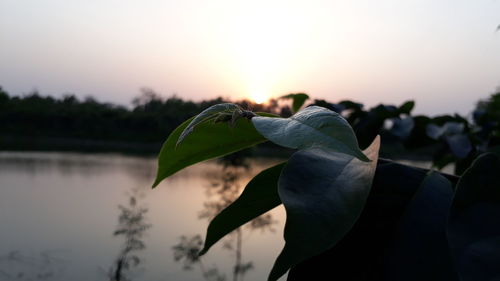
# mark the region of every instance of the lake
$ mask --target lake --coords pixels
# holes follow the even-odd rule
[[[199,247],[200,235],[203,239],[210,218],[224,205],[233,200],[249,180],[261,170],[279,162],[279,159],[249,159],[249,168],[224,167],[216,161],[208,161],[188,168],[165,180],[155,189],[150,188],[156,172],[156,159],[152,157],[131,156],[116,154],[90,154],[43,152],[0,152],[0,280],[112,280],[119,270],[122,280],[205,280],[201,272],[212,273],[219,272],[214,277],[225,275],[227,280],[233,280],[233,267],[241,253],[240,268],[248,270],[244,276],[245,280],[265,280],[275,259],[283,247],[284,210],[282,206],[276,208],[262,219],[244,227],[218,243],[198,262],[184,264],[185,257]],[[174,255],[180,259],[175,262]]]

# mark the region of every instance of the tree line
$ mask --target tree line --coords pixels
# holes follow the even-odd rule
[[[74,95],[66,95],[61,98],[41,95],[36,91],[22,97],[11,96],[0,87],[0,135],[31,137],[52,137],[103,140],[112,140],[142,142],[161,142],[168,136],[170,132],[187,119],[197,114],[210,106],[228,101],[220,97],[196,102],[187,100],[174,96],[164,98],[150,89],[143,89],[141,95],[133,100],[131,108],[107,103],[102,103],[91,97],[80,99]],[[237,102],[245,107],[260,111],[278,112],[277,102],[266,105],[259,105],[247,100]]]
[[[305,94],[291,94],[260,105],[248,100],[230,101],[220,97],[196,102],[173,96],[165,98],[150,89],[142,89],[140,95],[133,100],[130,108],[113,104],[99,102],[91,97],[80,99],[73,95],[65,95],[60,98],[42,96],[37,91],[21,97],[11,96],[0,87],[0,149],[12,149],[12,143],[16,143],[20,139],[52,138],[49,143],[55,139],[78,140],[92,140],[104,142],[125,142],[145,144],[153,144],[148,150],[156,153],[160,145],[178,125],[212,105],[228,102],[238,103],[242,108],[257,112],[269,112],[288,118],[297,108],[296,100],[303,104],[309,97]],[[366,147],[378,133],[382,136],[382,156],[393,157],[409,152],[432,160],[437,169],[455,162],[457,173],[461,173],[480,154],[487,151],[500,151],[500,90],[487,99],[478,101],[470,116],[463,116],[455,114],[432,117],[412,114],[415,102],[408,101],[400,105],[381,104],[367,109],[362,103],[346,100],[335,103],[319,99],[311,100],[308,104],[326,107],[342,115],[352,125],[361,148]],[[68,147],[72,150],[79,150],[77,142]],[[295,96],[294,103],[281,101]],[[44,149],[42,145],[32,149]],[[23,150],[30,147],[17,146]],[[129,150],[129,146],[120,150]],[[7,137],[13,138],[6,142]],[[10,142],[10,146],[4,145]]]

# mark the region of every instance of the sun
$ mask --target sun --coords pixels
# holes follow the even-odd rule
[[[261,104],[269,100],[269,97],[265,92],[261,91],[256,91],[251,94],[250,97],[255,103],[260,104]]]

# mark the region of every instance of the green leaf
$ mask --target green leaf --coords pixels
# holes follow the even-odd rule
[[[309,97],[307,94],[303,93],[296,93],[294,94],[290,94],[280,97],[280,99],[293,99],[293,103],[292,108],[293,113],[298,112],[305,102]]]
[[[157,186],[162,180],[182,169],[193,164],[210,159],[223,156],[242,149],[247,148],[267,140],[256,131],[250,120],[243,118],[237,120],[233,126],[223,123],[215,123],[208,121],[197,124],[197,128],[193,131],[189,137],[184,139],[180,145],[176,145],[178,139],[181,134],[195,118],[191,118],[183,123],[172,132],[163,145],[158,157],[158,166],[157,175],[153,187]],[[262,115],[273,116],[269,114],[257,113]]]
[[[176,144],[179,145],[184,139],[186,137],[192,132],[196,126],[203,122],[210,120],[219,118],[222,116],[227,115],[232,117],[235,112],[242,111],[238,105],[230,103],[223,103],[221,104],[217,104],[210,107],[206,109],[196,116],[182,132],[178,139]]]
[[[316,147],[328,149],[351,155],[363,161],[370,161],[358,147],[358,143],[354,133],[348,122],[337,113],[322,107],[316,106],[309,106],[289,118],[278,118],[256,117],[252,118],[252,121],[258,131],[269,140],[281,146],[297,149],[304,149]]]
[[[385,254],[385,269],[387,280],[404,280],[409,281],[434,280],[439,281],[458,280],[451,261],[446,234],[446,226],[453,195],[453,188],[451,182],[437,172],[430,172],[423,181],[401,218],[399,226],[390,247]]]
[[[223,237],[244,224],[261,215],[281,204],[277,189],[278,180],[281,172],[286,163],[282,163],[265,170],[258,174],[248,183],[240,197],[215,217],[210,223],[208,227],[204,248],[201,250],[200,255],[206,254],[210,247]]]
[[[281,174],[278,185],[278,192],[286,210],[287,218],[284,232],[285,246],[275,263],[269,277],[271,281],[277,280],[291,268],[306,259],[319,254],[331,248],[348,233],[362,212],[368,196],[375,171],[380,143],[380,137],[377,137],[373,143],[364,152],[373,160],[369,162],[363,162],[349,155],[334,152],[320,148],[313,148],[296,152],[290,159]]]
[[[399,112],[404,114],[408,114],[408,116],[413,109],[415,105],[415,102],[410,100],[411,101],[407,101],[400,106],[399,108]]]
[[[481,155],[466,171],[458,182],[449,217],[447,235],[455,266],[460,276],[460,280],[467,281],[499,280],[500,274],[500,156],[490,153]]]

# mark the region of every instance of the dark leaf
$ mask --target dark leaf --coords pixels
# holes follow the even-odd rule
[[[338,104],[330,103],[324,100],[320,100],[316,99],[312,105],[320,106],[331,110],[336,112],[340,114],[342,113],[342,111],[346,109],[344,105]]]
[[[426,135],[435,140],[439,139],[443,133],[443,132],[440,126],[433,124],[428,124],[426,127]]]
[[[399,112],[402,114],[407,114],[409,115],[413,109],[415,105],[415,102],[413,101],[406,101],[406,102],[402,104],[399,108]]]
[[[399,117],[399,113],[396,107],[391,105],[385,105],[381,104],[369,110],[367,114],[360,116],[359,122],[357,122],[352,126],[355,132],[361,148],[367,147],[373,140],[376,136],[380,134],[383,127],[386,119]]]
[[[240,197],[215,217],[210,223],[207,232],[204,248],[201,250],[200,255],[205,254],[212,245],[235,229],[252,220],[281,204],[277,189],[278,180],[285,163],[283,163],[262,171],[257,175],[248,183]]]
[[[294,114],[295,113],[298,112],[305,102],[309,97],[307,94],[303,93],[293,93],[295,94],[290,94],[280,97],[282,99],[292,99],[293,101],[292,109]]]
[[[449,136],[453,135],[460,134],[464,131],[464,124],[459,122],[446,122],[443,126],[439,126],[435,124],[429,124],[426,129],[427,131],[427,135],[432,138],[436,140],[444,136]]]
[[[453,154],[459,158],[465,158],[472,150],[472,145],[468,137],[464,134],[455,134],[457,135],[446,136],[446,141],[449,147]]]
[[[405,280],[409,281],[434,280],[439,281],[458,280],[452,266],[446,233],[446,224],[453,195],[452,183],[438,173],[432,171],[423,181],[403,215],[392,245],[386,256],[385,273],[387,281],[394,280],[394,281]]]
[[[390,130],[391,134],[392,134],[402,139],[406,139],[411,133],[414,127],[414,122],[412,116],[408,116],[402,119],[398,118],[390,119],[393,121],[393,125],[391,129]]]
[[[369,197],[361,216],[347,235],[331,249],[300,264],[291,270],[288,276],[288,281],[321,280],[364,281],[384,281],[384,265],[385,251],[392,247],[394,234],[408,205],[428,172],[427,170],[397,163],[379,158]],[[443,175],[455,185],[458,179],[454,176]]]
[[[363,106],[363,104],[354,102],[349,100],[346,100],[339,102],[339,105],[341,105],[346,109],[351,110],[358,111],[362,110]]]
[[[369,193],[376,165],[381,138],[377,137],[371,146],[365,152],[372,161],[368,162],[363,162],[349,155],[333,152],[329,150],[314,148],[297,152],[292,156],[283,170],[279,180],[278,192],[286,210],[287,218],[284,233],[286,244],[276,261],[268,279],[273,281],[279,278],[295,265],[332,247],[347,234],[360,215]]]
[[[475,281],[500,280],[500,157],[492,153],[481,155],[464,174],[459,181],[453,201],[448,224],[448,239],[456,269],[462,281]]]

